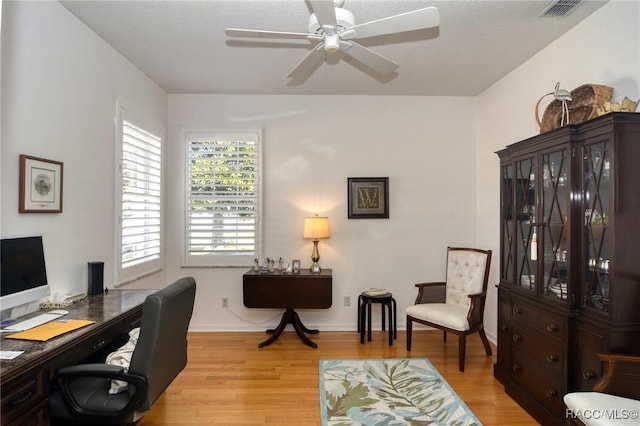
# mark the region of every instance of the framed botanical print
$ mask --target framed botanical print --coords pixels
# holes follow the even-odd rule
[[[20,159],[19,192],[19,213],[61,213],[63,206],[62,202],[63,188],[63,163],[56,161],[21,154]]]
[[[389,218],[389,177],[374,177],[370,178],[350,177],[348,180],[348,219],[369,218]]]

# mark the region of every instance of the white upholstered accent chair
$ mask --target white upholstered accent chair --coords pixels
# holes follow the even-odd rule
[[[483,343],[487,356],[491,356],[492,352],[483,327],[483,318],[492,251],[470,248],[449,247],[447,257],[446,281],[415,284],[418,289],[418,294],[414,305],[407,308],[406,312],[407,324],[407,350],[411,351],[412,335],[412,326],[414,322],[442,330],[446,341],[447,332],[457,334],[459,338],[459,371],[464,372],[466,340],[466,335],[478,332]]]
[[[599,426],[636,426],[640,424],[638,416],[640,412],[640,356],[634,355],[608,354],[597,354],[598,358],[605,363],[605,371],[602,377],[594,386],[593,391],[589,392],[572,392],[567,394],[563,397],[567,410],[567,424],[574,425]]]

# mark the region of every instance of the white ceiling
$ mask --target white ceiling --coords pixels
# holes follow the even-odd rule
[[[538,17],[551,1],[543,0],[445,0],[345,0],[344,7],[355,14],[357,24],[429,6],[439,8],[441,22],[439,28],[361,39],[360,43],[400,65],[392,76],[377,75],[355,61],[347,62],[349,57],[337,58],[332,55],[302,84],[292,84],[286,75],[308,52],[311,45],[307,40],[228,39],[224,30],[229,27],[282,31],[306,32],[311,6],[304,0],[115,1],[66,1],[62,4],[88,26],[169,93],[220,94],[307,94],[472,96],[477,95],[598,9],[606,1],[584,0],[566,17]]]

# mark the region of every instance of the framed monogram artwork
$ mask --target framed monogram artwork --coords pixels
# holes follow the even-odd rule
[[[389,177],[348,177],[348,218],[352,219],[389,218]]]

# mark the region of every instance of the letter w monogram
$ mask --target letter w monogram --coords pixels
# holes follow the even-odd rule
[[[358,189],[357,208],[362,209],[375,209],[379,208],[380,196],[380,191],[378,187],[359,187]]]

